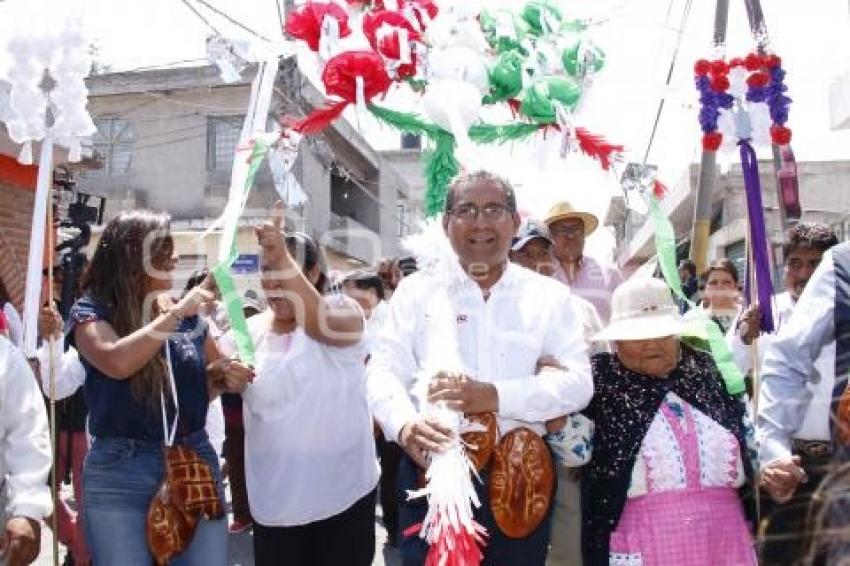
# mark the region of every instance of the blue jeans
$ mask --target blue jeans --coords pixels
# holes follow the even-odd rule
[[[551,505],[543,521],[529,536],[521,539],[510,538],[504,535],[496,525],[489,503],[489,469],[485,468],[480,474],[481,482],[473,479],[481,506],[473,511],[475,520],[487,530],[486,545],[483,550],[484,554],[483,566],[545,566],[550,536],[550,525],[553,505]],[[407,497],[407,490],[417,489],[417,467],[408,455],[404,454],[400,463],[398,475],[399,499],[399,527],[401,533],[413,525],[422,523],[427,511],[427,501],[423,498],[410,501]],[[403,566],[420,566],[424,564],[428,549],[427,543],[416,534],[407,537],[402,534],[400,545]]]
[[[83,473],[83,487],[85,495],[83,509],[88,546],[95,566],[149,566],[154,562],[146,538],[146,519],[149,506],[164,477],[162,442],[136,440],[123,438],[96,438],[85,461]],[[225,519],[213,521],[200,520],[189,548],[169,562],[173,566],[225,566],[227,561],[227,524]],[[193,449],[208,462],[217,481],[220,496],[223,496],[220,471],[217,458],[205,432],[201,430],[183,438],[182,444]]]

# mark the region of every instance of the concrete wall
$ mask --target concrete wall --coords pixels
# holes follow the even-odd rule
[[[133,131],[132,166],[127,174],[108,177],[91,174],[83,177],[79,189],[108,197],[106,219],[121,210],[140,207],[168,210],[176,220],[209,220],[218,217],[226,202],[230,180],[230,171],[211,171],[208,167],[208,119],[212,116],[243,116],[250,94],[250,84],[222,85],[211,67],[193,68],[96,76],[88,81],[91,94],[89,108],[93,117],[116,117],[129,121]],[[396,203],[399,193],[410,195],[412,183],[420,182],[419,152],[401,152],[385,159],[372,149],[355,129],[344,121],[338,121],[332,129],[324,132],[322,146],[304,142],[293,170],[310,201],[295,217],[293,227],[307,232],[343,256],[352,256],[356,263],[372,263],[376,258],[397,253]],[[371,198],[378,200],[377,233],[363,234],[363,226],[344,218],[335,218],[331,211],[331,175],[329,166],[351,173],[372,191]],[[268,165],[262,165],[243,218],[255,222],[265,217],[277,198]],[[304,91],[309,101],[316,97],[317,91],[308,85]],[[356,233],[347,237],[340,232],[354,226]]]

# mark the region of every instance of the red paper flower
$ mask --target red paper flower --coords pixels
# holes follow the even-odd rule
[[[710,132],[704,134],[702,140],[702,146],[705,151],[716,151],[720,148],[722,141],[722,134],[719,132]]]
[[[416,32],[412,32],[404,27],[396,27],[386,28],[380,28],[377,33],[375,49],[379,54],[388,59],[395,60],[401,59],[402,47],[406,41],[411,60],[414,55],[411,42],[421,41],[421,35]]]
[[[770,81],[770,77],[766,72],[758,71],[753,73],[747,78],[747,82],[748,86],[753,87],[763,87],[767,85]]]
[[[694,71],[696,75],[700,76],[704,76],[708,74],[711,69],[711,63],[704,59],[700,59],[696,61],[694,67]]]
[[[730,86],[730,81],[726,75],[714,75],[711,80],[711,88],[716,92],[725,92]]]
[[[722,60],[718,59],[710,63],[711,69],[712,74],[719,75],[723,75],[728,74],[729,68],[726,62]]]
[[[736,67],[744,66],[744,61],[741,57],[737,57],[735,58],[734,58],[729,61],[729,65],[730,69]]]
[[[771,138],[773,142],[778,145],[787,145],[791,142],[792,133],[790,129],[786,127],[779,125],[773,125],[770,129]]]
[[[370,100],[376,96],[384,93],[388,90],[392,83],[384,67],[383,61],[378,54],[372,51],[349,51],[335,56],[328,61],[322,73],[322,80],[327,93],[338,96],[347,102],[354,103],[357,97],[356,78],[362,76],[364,83],[364,93],[366,100]]]
[[[781,66],[781,58],[775,54],[771,54],[764,57],[764,64],[769,68],[777,67]]]
[[[760,69],[763,65],[763,61],[762,57],[755,53],[749,53],[744,60],[744,64],[747,70],[752,71],[756,71]]]
[[[385,26],[395,29],[406,29],[409,37],[419,41],[420,36],[413,24],[402,12],[398,11],[379,10],[377,11],[372,11],[364,15],[362,25],[363,31],[372,48],[379,51],[379,45],[378,30]],[[386,55],[389,58],[397,59],[399,57],[390,57]]]
[[[428,25],[429,21],[435,18],[440,10],[433,0],[408,0],[407,5],[413,8],[421,29],[424,30]],[[423,17],[423,13],[427,15],[427,19]]]
[[[292,129],[301,133],[314,133],[319,132],[340,116],[348,104],[357,102],[358,77],[363,78],[363,95],[366,101],[386,92],[393,83],[386,71],[381,57],[373,51],[351,51],[336,55],[327,62],[322,74],[322,81],[328,94],[337,96],[343,100],[334,102],[329,106],[318,109],[292,125]]]
[[[333,2],[315,2],[309,1],[291,13],[287,19],[285,30],[290,35],[307,43],[311,50],[318,51],[323,21],[326,16],[334,17],[339,23],[340,37],[346,37],[351,34],[346,11],[340,6]]]

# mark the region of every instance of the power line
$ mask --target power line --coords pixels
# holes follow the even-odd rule
[[[258,38],[270,43],[273,43],[269,39],[254,30],[243,24],[228,14],[211,5],[205,0],[195,0],[207,8],[238,27],[250,33]]]
[[[182,3],[188,8],[217,35],[222,36],[221,32],[206,18],[193,6],[186,0],[181,0]]]
[[[692,5],[692,0],[686,0],[686,2],[679,27],[679,31],[671,62],[668,71],[665,86],[669,86],[671,81],[678,55],[680,50],[685,28]],[[659,103],[654,123],[643,161],[644,165],[646,163],[653,144],[663,110],[666,97],[663,95]]]
[[[280,0],[274,0],[276,7],[279,19],[280,27],[282,36],[284,40],[287,40],[285,29],[285,21],[282,8],[281,9]]]

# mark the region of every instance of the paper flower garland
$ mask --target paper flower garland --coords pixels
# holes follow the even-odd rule
[[[334,2],[316,2],[312,1],[304,4],[295,10],[288,16],[285,26],[285,31],[297,39],[303,40],[312,51],[319,51],[321,38],[323,34],[323,28],[327,32],[334,28],[336,37],[341,38],[349,36],[351,31],[347,12],[339,5]]]
[[[346,105],[355,103],[362,112],[367,110],[377,119],[401,131],[423,135],[431,142],[425,153],[424,170],[426,181],[425,209],[428,217],[441,213],[449,180],[461,169],[456,154],[464,155],[470,143],[485,144],[522,140],[549,131],[560,131],[562,154],[578,150],[596,160],[607,170],[624,148],[575,125],[573,115],[593,77],[604,65],[605,53],[584,36],[585,23],[566,19],[561,11],[548,1],[531,0],[516,11],[502,9],[478,12],[472,4],[461,2],[446,3],[439,12],[433,0],[376,0],[372,2],[348,2],[359,11],[346,14],[342,5],[308,1],[287,21],[287,31],[306,42],[313,51],[332,41],[323,35],[362,30],[364,42],[372,49],[337,53],[327,59],[322,78],[330,103],[291,125],[295,131],[308,134],[318,132],[340,116]],[[394,82],[406,81],[422,95],[421,106],[424,116],[375,105],[374,98],[386,93]],[[515,120],[507,124],[485,124],[479,118],[484,105],[507,104]]]
[[[351,51],[342,53],[329,60],[322,73],[322,81],[327,93],[342,98],[325,108],[316,110],[303,119],[292,124],[292,129],[300,133],[314,133],[319,132],[340,116],[348,104],[356,104],[365,111],[366,102],[387,91],[392,83],[384,67],[383,61],[378,54],[372,51]]]
[[[705,151],[733,151],[737,142],[736,125],[733,109],[736,99],[740,107],[738,111],[746,111],[751,127],[751,140],[758,145],[768,144],[787,145],[791,139],[791,130],[786,127],[791,99],[785,94],[787,87],[784,83],[785,72],[781,66],[781,59],[775,55],[761,55],[752,53],[743,58],[734,58],[728,62],[721,60],[710,61],[703,59],[698,60],[694,66],[696,88],[700,94],[701,107],[698,118],[703,133],[702,144]]]

